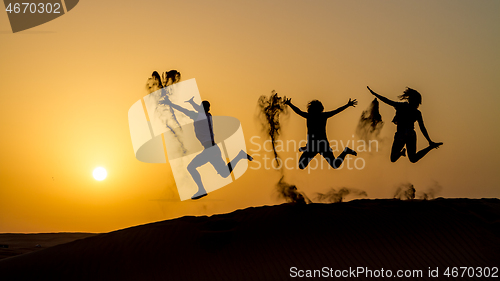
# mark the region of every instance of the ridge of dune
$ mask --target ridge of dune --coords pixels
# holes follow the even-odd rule
[[[434,200],[419,200],[405,201],[390,199],[366,199],[340,203],[299,205],[285,204],[273,206],[253,207],[225,214],[197,217],[190,216],[138,226],[93,236],[26,254],[0,260],[0,274],[8,280],[25,280],[43,277],[55,280],[290,280],[290,268],[307,269],[366,267],[372,269],[401,269],[406,270],[454,267],[491,267],[500,265],[500,199],[445,199],[439,198]]]

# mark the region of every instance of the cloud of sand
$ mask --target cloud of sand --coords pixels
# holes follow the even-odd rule
[[[331,188],[328,192],[324,193],[317,193],[316,199],[321,202],[338,203],[343,202],[347,195],[350,195],[348,194],[364,197],[368,196],[366,192],[362,190],[355,189],[343,187],[337,191],[336,189]]]
[[[311,200],[302,192],[298,191],[297,187],[284,181],[284,175],[282,175],[276,186],[278,193],[280,198],[284,199],[289,203],[298,203],[307,204],[311,203]]]
[[[275,158],[276,162],[279,157],[276,148],[276,142],[279,137],[281,133],[281,129],[280,116],[284,115],[288,115],[287,106],[285,103],[286,97],[279,97],[277,93],[273,90],[270,96],[268,97],[264,95],[261,96],[258,101],[258,105],[260,110],[259,115],[261,122],[263,131],[270,137]]]
[[[286,202],[291,203],[311,203],[311,200],[302,192],[300,192],[296,186],[285,181],[284,169],[284,165],[279,165],[278,161],[279,157],[276,147],[276,143],[281,133],[281,122],[280,118],[288,115],[287,106],[285,103],[287,97],[280,97],[274,90],[269,97],[264,95],[258,99],[259,116],[263,130],[271,140],[275,160],[280,168],[279,170],[281,177],[276,186],[279,198],[285,199]]]
[[[417,192],[413,184],[409,183],[405,183],[398,186],[395,192],[393,197],[396,199],[405,200],[412,200],[418,197],[419,199],[428,200],[436,198],[437,194],[439,194],[443,188],[436,180],[432,185],[423,191]]]
[[[436,181],[434,181],[434,183],[432,185],[422,192],[419,192],[419,198],[422,199],[427,200],[436,198],[437,195],[442,191],[443,187]]]
[[[179,122],[175,113],[174,108],[172,108],[170,100],[170,96],[172,95],[172,87],[164,87],[165,84],[169,86],[180,81],[180,73],[175,70],[172,70],[162,74],[163,77],[168,77],[164,83],[161,82],[162,78],[160,78],[158,72],[154,71],[152,76],[148,79],[146,85],[146,89],[149,94],[157,95],[158,99],[155,110],[155,114],[158,114],[158,118],[165,121],[165,125],[172,134],[178,140],[182,154],[186,154],[187,150],[180,136],[180,132],[182,131],[182,127]],[[174,72],[178,75],[170,78],[169,73],[173,73]]]
[[[409,183],[404,183],[397,187],[396,192],[395,192],[393,197],[396,199],[405,200],[411,200],[415,199],[415,193],[416,191],[413,184]]]
[[[356,129],[356,135],[361,139],[367,141],[380,138],[378,137],[383,127],[384,123],[380,114],[379,109],[379,101],[375,98],[370,104],[367,110],[363,111],[362,113]]]

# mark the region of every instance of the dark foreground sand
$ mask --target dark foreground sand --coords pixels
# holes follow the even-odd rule
[[[86,280],[290,280],[291,267],[306,270],[320,270],[324,267],[341,270],[366,266],[369,270],[391,269],[394,275],[397,270],[423,270],[423,279],[434,280],[454,280],[443,275],[446,267],[500,267],[500,199],[437,199],[428,201],[372,200],[357,200],[345,203],[327,204],[293,205],[287,204],[244,209],[232,213],[207,217],[187,217],[144,225],[93,236],[29,253],[0,260],[0,280]],[[439,270],[439,278],[427,278],[429,267]],[[493,280],[499,278],[467,278],[461,280]],[[371,280],[360,276],[350,280]]]
[[[0,234],[0,260],[6,258],[28,253],[50,247],[70,242],[88,237],[94,236],[97,234],[89,233],[48,233],[26,234],[20,234],[16,233],[12,234],[6,233],[8,234]]]

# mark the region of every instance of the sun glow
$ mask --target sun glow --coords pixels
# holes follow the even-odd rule
[[[93,172],[93,176],[96,180],[100,181],[104,180],[107,176],[107,170],[102,167],[96,167]]]

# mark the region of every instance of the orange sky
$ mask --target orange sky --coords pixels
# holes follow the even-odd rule
[[[0,12],[0,130],[0,232],[46,232],[73,231],[102,232],[182,216],[220,213],[248,207],[279,203],[274,187],[279,178],[278,171],[251,168],[237,181],[198,201],[179,201],[168,164],[146,164],[135,159],[129,133],[127,113],[131,105],[147,93],[144,86],[152,71],[179,70],[184,80],[195,77],[202,98],[210,100],[212,114],[234,116],[242,122],[248,149],[261,164],[263,155],[250,140],[253,136],[263,136],[255,116],[258,97],[273,90],[292,99],[302,110],[310,99],[320,99],[327,109],[335,109],[353,98],[359,99],[358,107],[346,110],[329,121],[327,133],[330,139],[351,141],[359,116],[372,99],[365,86],[394,100],[408,85],[423,94],[422,113],[431,138],[446,144],[414,165],[403,159],[394,164],[389,162],[389,151],[395,127],[391,122],[395,110],[381,104],[381,113],[385,122],[379,152],[359,154],[367,162],[364,170],[343,170],[285,171],[286,178],[311,197],[330,188],[350,187],[365,190],[370,198],[391,198],[398,184],[412,182],[418,193],[438,182],[444,189],[437,195],[445,197],[500,197],[498,106],[500,83],[500,2],[495,1],[243,1],[122,1],[118,2],[82,1],[67,14],[46,24],[12,35],[6,12]],[[305,121],[296,115],[291,115],[284,124],[283,140],[305,139]],[[92,178],[92,171],[97,165],[107,168],[109,178],[99,183]],[[419,149],[427,142],[417,129]],[[284,157],[294,157],[295,152],[289,151]]]

